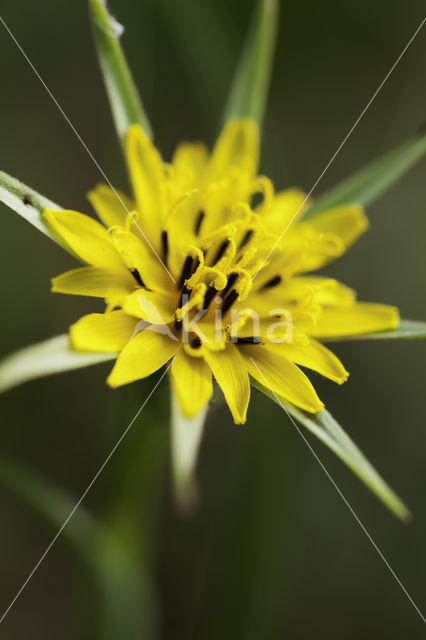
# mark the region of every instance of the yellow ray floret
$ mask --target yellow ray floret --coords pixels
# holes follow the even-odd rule
[[[52,291],[105,298],[106,313],[92,313],[80,319],[70,329],[71,345],[77,350],[119,354],[107,383],[114,388],[149,376],[171,360],[170,380],[183,414],[193,416],[211,399],[213,377],[222,391],[236,424],[245,422],[250,399],[250,375],[284,399],[313,414],[324,407],[306,374],[299,367],[307,368],[341,385],[349,374],[335,354],[320,342],[395,328],[399,322],[397,309],[385,305],[357,302],[355,292],[334,279],[310,273],[342,255],[369,226],[363,210],[355,203],[330,209],[305,220],[304,214],[311,204],[299,189],[276,192],[269,178],[258,175],[259,145],[257,125],[248,119],[230,121],[221,134],[211,155],[201,143],[180,144],[168,165],[137,124],[129,128],[126,141],[126,156],[133,193],[131,198],[105,185],[98,185],[88,196],[101,222],[78,212],[45,210],[44,219],[51,230],[83,265],[52,279]],[[253,195],[261,193],[262,202],[253,208]]]

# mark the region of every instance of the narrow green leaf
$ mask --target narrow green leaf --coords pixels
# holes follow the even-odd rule
[[[270,390],[256,381],[252,380],[253,385],[284,409],[287,413],[319,439],[337,455],[361,480],[394,514],[402,520],[409,520],[410,512],[400,499],[381,477],[355,444],[328,411],[324,409],[317,414],[310,414],[295,407],[285,400],[279,397]]]
[[[41,214],[45,208],[57,210],[61,210],[61,207],[38,193],[11,176],[4,172],[0,171],[0,201],[25,219],[51,239],[60,244],[59,238],[55,237],[43,222]]]
[[[119,41],[123,28],[109,13],[106,6],[105,0],[89,0],[93,23],[95,40],[100,64],[116,128],[120,141],[123,142],[126,132],[131,124],[140,124],[148,137],[152,138],[152,131]]]
[[[395,149],[376,160],[320,197],[306,213],[303,219],[308,219],[326,209],[348,203],[358,203],[366,207],[388,189],[426,153],[426,131],[421,132]]]
[[[51,526],[56,529],[60,528],[73,510],[75,504],[69,496],[49,484],[34,471],[27,468],[21,463],[1,456],[0,461],[0,483],[19,497],[27,504]],[[68,526],[64,528],[64,537],[81,556],[87,564],[91,564],[88,548],[91,540],[93,543],[98,534],[97,524],[82,504],[70,520]]]
[[[225,119],[236,118],[253,118],[262,126],[273,61],[278,25],[278,0],[261,0],[255,13],[251,27],[234,79],[225,113]]]
[[[411,339],[422,339],[426,338],[426,322],[407,320],[401,320],[398,328],[374,333],[369,333],[344,337],[333,337],[322,339],[323,342],[329,342],[363,340],[388,340]]]
[[[0,457],[0,483],[5,486],[33,509],[35,513],[48,523],[57,535],[59,531],[61,536],[70,546],[84,571],[84,576],[88,581],[92,591],[92,596],[87,603],[89,608],[93,607],[91,624],[96,628],[93,637],[111,640],[121,637],[130,638],[149,638],[153,635],[155,606],[153,589],[146,568],[140,565],[121,542],[107,527],[96,520],[86,508],[64,492],[52,486],[35,472],[20,463]]]
[[[70,347],[69,336],[64,334],[20,350],[0,361],[0,392],[3,392],[30,380],[65,371],[81,368],[117,358],[117,353],[90,353],[74,351]]]
[[[177,399],[172,389],[171,394],[172,411],[171,416],[171,446],[173,478],[176,499],[178,507],[185,511],[194,507],[198,498],[198,490],[194,475],[203,430],[208,408],[207,403],[195,417],[187,418],[182,413]]]

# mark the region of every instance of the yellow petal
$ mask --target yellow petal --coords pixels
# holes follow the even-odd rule
[[[305,294],[307,289],[311,290],[314,297],[315,303],[322,305],[330,305],[343,306],[354,303],[356,294],[354,290],[341,283],[335,279],[317,276],[303,276],[292,278],[288,284],[288,294],[291,295],[293,288],[298,289],[299,293],[303,290]]]
[[[130,273],[126,269],[117,270],[105,269],[94,267],[81,267],[64,273],[52,279],[52,292],[108,298],[118,297],[129,294],[134,290],[136,283]]]
[[[176,149],[173,156],[172,163],[174,170],[173,181],[177,183],[178,188],[181,193],[198,186],[201,180],[202,176],[207,164],[208,156],[208,151],[204,144],[198,143],[182,143]]]
[[[315,414],[322,409],[324,405],[318,397],[311,383],[305,374],[292,362],[285,357],[273,346],[258,345],[239,347],[246,362],[250,374],[264,386],[298,407]]]
[[[124,348],[121,352],[114,367],[107,380],[108,385],[115,388],[146,377],[150,375],[166,364],[176,352],[179,347],[179,342],[172,340],[167,336],[147,328],[136,335]]]
[[[342,238],[334,233],[323,233],[316,230],[306,222],[306,225],[299,225],[289,232],[287,236],[284,236],[282,243],[283,251],[283,269],[290,274],[310,272],[321,268],[344,254],[347,248]]]
[[[319,305],[338,306],[352,305],[356,299],[354,290],[331,278],[311,276],[298,276],[285,280],[273,287],[265,286],[269,278],[270,282],[272,273],[279,274],[270,269],[268,276],[254,279],[256,291],[250,293],[244,304],[255,309],[260,316],[266,316],[274,309],[283,309],[293,310],[296,305],[305,305],[309,302]]]
[[[278,269],[279,273],[287,275],[309,272],[320,268],[342,255],[368,227],[368,221],[360,205],[346,205],[328,210],[304,222],[289,226],[279,240],[279,246],[282,250],[281,255],[276,251],[271,257],[270,264],[263,270],[262,277],[266,277],[271,269]]]
[[[174,311],[176,307],[177,299],[177,293],[171,293],[147,291],[143,289],[138,289],[126,297],[122,302],[123,309],[129,314],[147,321],[156,325],[169,324],[174,318]]]
[[[246,119],[236,120],[230,121],[226,124],[217,141],[212,154],[208,174],[211,181],[217,181],[231,169],[236,167],[241,169],[249,176],[254,176],[257,170],[259,154],[259,137],[258,126],[254,120]]]
[[[171,377],[173,388],[177,396],[181,410],[185,416],[190,417],[196,415],[211,397],[213,390],[211,370],[203,358],[195,358],[187,355],[183,349],[180,349],[174,359],[171,368]]]
[[[286,232],[291,223],[296,221],[308,206],[307,197],[304,192],[296,188],[292,188],[280,192],[275,195],[270,207],[261,214],[264,222],[268,230],[279,237]]]
[[[399,317],[398,310],[394,307],[386,305],[360,302],[347,307],[331,308],[327,308],[323,310],[317,322],[313,327],[310,332],[313,336],[320,338],[328,338],[349,336],[395,328],[399,325]]]
[[[246,419],[246,414],[250,396],[250,388],[249,379],[245,363],[236,346],[229,342],[226,349],[222,351],[210,351],[206,349],[204,356],[207,363],[211,369],[216,380],[221,388],[234,419],[235,423],[240,424],[244,423]]]
[[[331,233],[336,235],[343,241],[346,248],[349,248],[358,238],[363,233],[369,228],[369,222],[361,206],[354,204],[336,207],[325,211],[312,218],[306,223],[312,226],[315,230],[326,234]]]
[[[109,230],[109,236],[112,243],[122,257],[124,262],[130,271],[136,269],[145,286],[151,289],[169,290],[172,281],[170,277],[158,256],[148,244],[143,239],[139,239],[136,235],[119,227],[114,227]]]
[[[178,280],[181,274],[183,264],[188,253],[188,247],[198,243],[196,231],[198,227],[198,220],[205,218],[205,213],[200,204],[200,191],[185,191],[175,202],[170,214],[165,221],[165,230],[168,235],[168,250],[167,265],[174,277]]]
[[[271,341],[272,339],[281,341],[280,343],[293,338],[293,320],[289,315],[288,319],[274,315],[266,317],[259,317],[256,313],[252,315],[245,315],[241,312],[241,316],[228,326],[228,335],[237,339],[248,339],[253,338],[258,339],[262,344]]]
[[[134,331],[138,321],[134,318],[129,316],[122,311],[118,310],[102,314],[95,313],[87,315],[83,317],[70,327],[70,335],[71,343],[73,348],[80,351],[101,352],[107,353],[112,352],[121,351],[129,341]]]
[[[289,228],[282,236],[276,248],[268,257],[268,263],[262,269],[256,277],[256,287],[260,286],[279,274],[283,279],[287,279],[297,274],[310,272],[320,268],[343,254],[346,249],[344,242],[337,234],[319,232],[307,222]]]
[[[106,228],[102,226],[99,222],[85,215],[78,212],[66,210],[55,211],[46,209],[43,213],[43,217],[48,226],[56,233],[71,247],[72,251],[86,263],[96,267],[115,268],[113,267],[123,268],[123,263],[119,255],[110,242]]]
[[[332,380],[340,384],[344,382],[348,377],[348,373],[345,369],[340,361],[334,353],[320,343],[315,340],[311,340],[304,344],[280,344],[275,345],[275,351],[298,365],[311,369]]]
[[[165,177],[163,165],[160,155],[139,125],[132,125],[128,130],[125,143],[128,168],[141,220],[140,225],[143,231],[147,235],[157,252],[160,247],[161,224],[164,214],[164,191]]]
[[[107,185],[103,184],[99,184],[92,190],[88,194],[88,198],[100,219],[106,227],[111,227],[116,225],[125,227],[128,212],[134,210],[135,206],[134,202],[122,192]]]

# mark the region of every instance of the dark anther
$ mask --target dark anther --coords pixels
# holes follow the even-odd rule
[[[193,259],[189,254],[185,259],[182,270],[181,275],[178,282],[178,288],[181,289],[184,285],[185,280],[186,280],[191,276],[192,270]]]
[[[204,297],[203,308],[205,310],[207,310],[212,300],[218,292],[218,290],[217,289],[213,287],[209,287]]]
[[[227,284],[223,290],[222,289],[221,294],[222,298],[224,298],[231,289],[235,283],[237,279],[239,274],[234,272],[233,271],[228,278]]]
[[[131,273],[134,278],[138,284],[142,287],[144,287],[145,286],[143,281],[138,270],[138,269],[134,268],[136,269],[131,270]]]
[[[200,210],[195,223],[194,231],[195,235],[198,235],[201,229],[201,226],[205,216],[205,211],[201,210]]]
[[[174,324],[175,329],[177,330],[181,330],[183,324],[182,320],[179,320],[175,319]]]
[[[181,292],[180,299],[180,300],[178,304],[178,308],[182,308],[188,301],[191,291],[184,285]]]
[[[222,310],[223,314],[225,314],[236,300],[237,299],[239,294],[236,290],[232,290],[225,299],[222,305]]]
[[[257,345],[261,343],[261,341],[259,337],[242,337],[238,338],[238,337],[232,340],[235,344],[239,344],[244,345],[244,344],[249,345]]]
[[[238,248],[238,250],[240,250],[249,242],[252,237],[254,232],[253,229],[248,229],[242,239]]]
[[[264,284],[261,288],[261,290],[273,287],[279,284],[280,284],[282,279],[280,275],[277,275],[275,276]]]
[[[229,240],[224,240],[219,247],[212,263],[213,265],[215,264],[221,259],[229,245]]]
[[[23,203],[26,205],[32,205],[32,203],[31,199],[29,195],[25,195],[23,198]]]
[[[163,230],[161,234],[162,253],[163,259],[166,264],[167,261],[169,248],[168,247],[168,232]]]
[[[195,337],[191,339],[190,344],[191,347],[195,349],[201,348],[202,342],[199,336],[195,336]]]

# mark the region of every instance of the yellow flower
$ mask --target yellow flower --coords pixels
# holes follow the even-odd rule
[[[257,126],[252,120],[234,120],[227,124],[210,156],[204,145],[184,143],[178,147],[170,164],[165,163],[139,126],[131,126],[126,137],[126,157],[135,200],[104,185],[97,186],[88,196],[102,223],[78,212],[45,210],[43,219],[66,247],[86,265],[53,278],[53,291],[104,298],[107,304],[106,313],[86,315],[70,328],[71,344],[78,351],[120,353],[107,382],[113,388],[148,376],[173,359],[170,370],[171,381],[184,415],[194,416],[212,396],[212,374],[221,388],[236,423],[245,422],[250,393],[249,374],[263,383],[262,373],[275,393],[308,412],[317,413],[323,406],[307,376],[298,366],[311,369],[340,384],[349,376],[339,359],[319,341],[394,328],[398,325],[397,309],[385,305],[357,302],[353,290],[328,277],[307,275],[344,253],[368,226],[363,210],[356,204],[330,209],[307,221],[296,212],[309,207],[301,190],[291,189],[275,193],[271,181],[258,174],[259,143]]]

